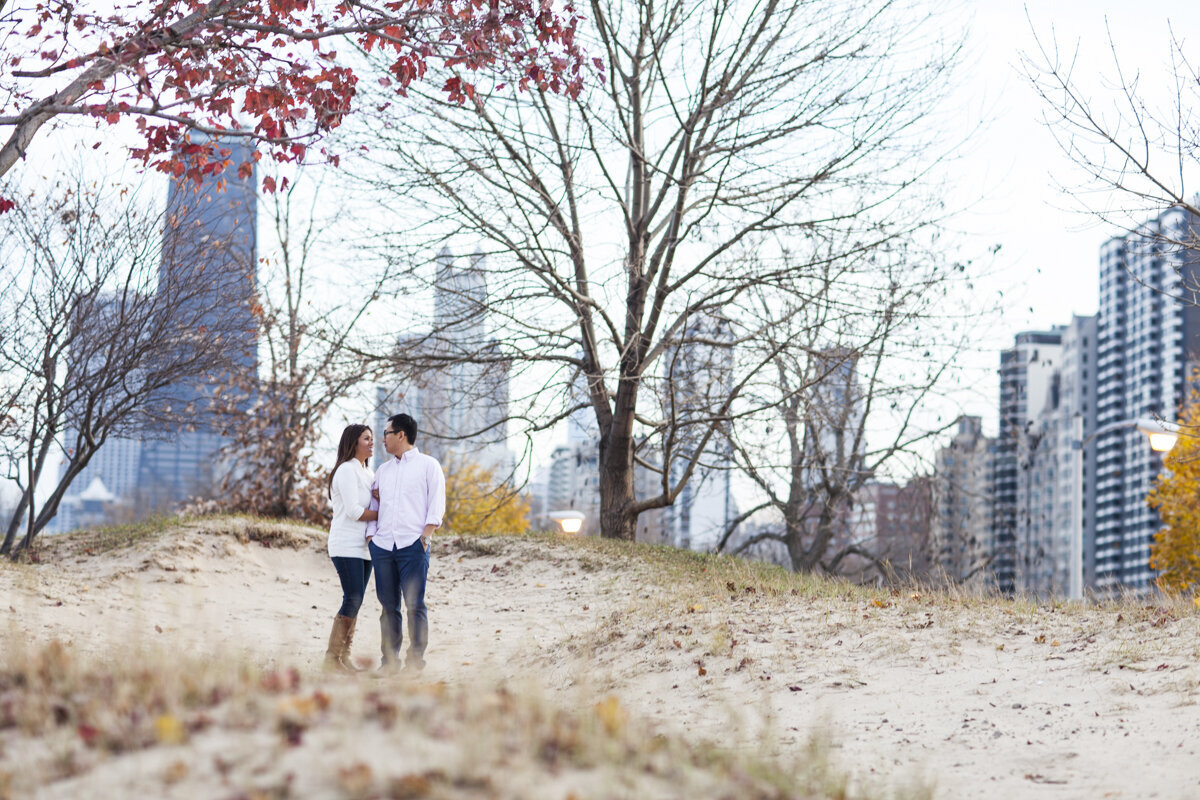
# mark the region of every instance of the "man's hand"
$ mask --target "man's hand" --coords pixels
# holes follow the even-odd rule
[[[420,538],[422,543],[423,548],[427,551],[431,548],[431,540],[434,529],[435,531],[435,526],[431,525],[426,525]]]

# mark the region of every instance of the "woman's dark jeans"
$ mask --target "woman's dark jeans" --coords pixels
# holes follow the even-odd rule
[[[356,617],[364,598],[367,585],[370,579],[373,563],[369,560],[352,557],[331,557],[341,583],[343,599],[338,615],[352,618]]]

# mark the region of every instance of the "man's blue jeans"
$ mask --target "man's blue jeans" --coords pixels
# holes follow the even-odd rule
[[[409,635],[408,664],[410,668],[422,668],[428,637],[428,620],[424,596],[430,556],[419,539],[411,545],[402,549],[386,550],[370,543],[369,548],[376,578],[376,591],[382,610],[380,621],[381,625],[382,655],[384,665],[398,664],[400,648],[403,642],[402,621],[402,604],[407,613]]]

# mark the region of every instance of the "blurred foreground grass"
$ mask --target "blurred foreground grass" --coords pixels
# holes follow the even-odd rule
[[[168,653],[128,652],[126,658],[102,662],[76,658],[59,642],[39,647],[7,647],[0,661],[0,798],[48,797],[409,798],[645,798],[847,798],[847,779],[831,769],[823,746],[816,742],[789,765],[656,733],[636,720],[611,696],[578,708],[556,707],[535,685],[455,686],[394,678],[330,677],[290,668],[263,670],[225,659],[182,660]]]

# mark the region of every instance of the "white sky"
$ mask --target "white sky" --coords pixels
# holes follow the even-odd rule
[[[983,198],[958,224],[978,242],[1002,244],[992,275],[982,283],[992,292],[1004,289],[1003,317],[979,356],[987,367],[980,393],[963,401],[963,411],[982,416],[989,427],[995,427],[997,349],[1011,344],[1014,332],[1068,322],[1072,313],[1095,314],[1098,294],[1098,254],[1101,243],[1119,232],[1088,217],[1058,188],[1060,182],[1072,186],[1078,176],[1041,121],[1043,105],[1025,77],[1020,64],[1021,51],[1037,52],[1030,23],[1046,44],[1054,37],[1064,52],[1079,48],[1076,76],[1098,102],[1106,98],[1114,65],[1105,25],[1111,30],[1124,71],[1140,70],[1143,89],[1169,84],[1171,26],[1194,63],[1200,63],[1200,48],[1189,47],[1188,32],[1200,30],[1200,3],[1154,0],[989,0],[968,0],[969,30],[967,64],[961,76],[963,112],[985,115],[991,123],[965,147],[961,166],[968,185],[957,189],[963,198]]]

